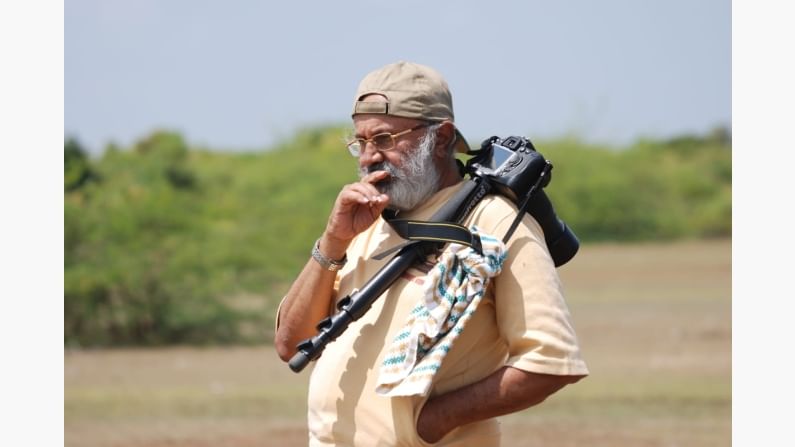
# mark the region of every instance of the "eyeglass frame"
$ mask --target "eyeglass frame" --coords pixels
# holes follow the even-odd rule
[[[366,143],[373,143],[377,152],[387,152],[392,150],[397,146],[396,139],[401,136],[406,135],[414,131],[431,126],[438,123],[430,122],[425,122],[416,126],[396,133],[384,132],[374,135],[370,138],[355,138],[346,144],[348,149],[352,156],[359,157],[368,144]],[[387,149],[380,149],[374,139],[384,136],[390,136],[391,146]],[[353,149],[352,145],[359,144],[359,149]]]

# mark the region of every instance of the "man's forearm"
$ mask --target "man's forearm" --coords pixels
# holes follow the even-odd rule
[[[430,399],[422,409],[417,425],[418,434],[428,442],[436,442],[453,429],[462,425],[515,412],[540,403],[567,384],[576,382],[583,376],[561,376],[531,373],[511,367],[505,366],[482,380],[459,389]]]
[[[310,259],[291,287],[282,303],[279,313],[278,329],[275,335],[274,344],[281,359],[287,361],[296,353],[296,345],[301,341],[314,336],[316,332],[315,327],[317,323],[328,315],[331,304],[333,286],[336,274],[323,269],[314,260]]]

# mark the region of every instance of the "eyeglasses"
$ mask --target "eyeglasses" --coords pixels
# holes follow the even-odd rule
[[[396,144],[396,138],[410,133],[419,129],[431,126],[434,123],[424,123],[408,129],[394,134],[386,132],[375,135],[369,139],[357,138],[347,143],[348,149],[352,156],[357,157],[364,151],[368,142],[372,143],[376,150],[380,152],[385,152],[394,149]]]

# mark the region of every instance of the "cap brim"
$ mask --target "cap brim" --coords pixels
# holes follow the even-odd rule
[[[466,140],[456,126],[455,131],[456,137],[456,141],[455,146],[456,152],[463,153],[465,154],[470,152],[470,148]]]

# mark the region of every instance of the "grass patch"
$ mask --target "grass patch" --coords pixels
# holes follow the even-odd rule
[[[592,375],[552,396],[543,404],[502,418],[504,445],[605,446],[723,446],[731,444],[731,242],[727,240],[670,244],[586,245],[574,260],[560,270],[576,329]],[[205,348],[120,349],[65,352],[65,445],[70,446],[270,446],[306,446],[306,392],[310,371],[294,375],[268,345],[243,347]]]

